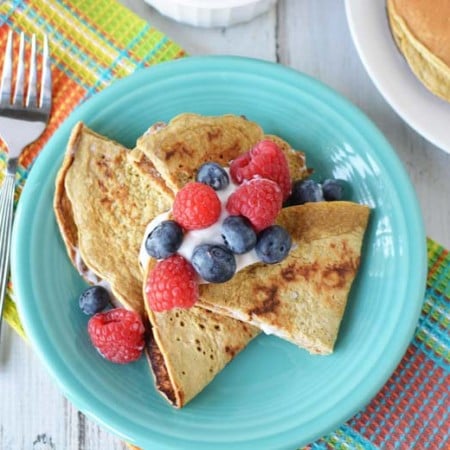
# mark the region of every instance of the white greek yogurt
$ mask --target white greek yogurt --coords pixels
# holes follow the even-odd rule
[[[225,208],[227,201],[231,194],[235,192],[238,185],[232,182],[228,167],[226,169],[230,182],[226,189],[215,191],[221,203],[221,213],[218,220],[214,224],[209,227],[185,232],[182,243],[177,252],[187,260],[191,261],[193,252],[196,247],[201,244],[224,244],[221,231],[223,221],[230,215]],[[145,244],[148,235],[161,223],[170,218],[171,210],[159,215],[148,224],[145,231],[143,240],[140,248],[139,259],[140,263],[143,268],[147,267],[150,257],[146,251]],[[254,249],[241,255],[235,254],[236,266],[236,272],[237,272],[248,266],[260,261]],[[200,284],[208,282],[199,277]]]

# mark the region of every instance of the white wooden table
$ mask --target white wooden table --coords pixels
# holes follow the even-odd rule
[[[351,40],[346,20],[343,2],[334,0],[280,0],[278,6],[250,23],[224,29],[204,30],[182,25],[162,17],[141,0],[121,0],[124,4],[182,45],[189,54],[234,54],[255,57],[278,62],[302,71],[321,80],[345,96],[358,106],[375,122],[397,151],[416,188],[423,212],[427,234],[448,248],[450,247],[450,155],[428,143],[398,117],[380,95],[365,72]],[[120,440],[88,419],[66,400],[30,348],[5,324],[0,349],[0,450],[122,450],[126,448]]]

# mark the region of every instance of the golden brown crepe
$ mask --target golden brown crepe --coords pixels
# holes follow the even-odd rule
[[[289,229],[295,245],[288,258],[279,264],[273,265],[256,264],[238,273],[228,283],[201,285],[199,305],[206,309],[242,320],[293,342],[314,353],[332,353],[352,282],[358,269],[361,244],[366,226],[369,212],[367,207],[347,202],[324,203],[284,209],[278,221]],[[215,161],[225,166],[240,154],[248,150],[262,139],[267,137],[276,141],[288,159],[292,178],[299,179],[308,175],[303,154],[292,149],[290,145],[277,136],[267,136],[258,125],[240,116],[205,117],[194,114],[183,114],[173,119],[165,126],[159,123],[138,141],[137,148],[150,159],[174,192],[195,178],[196,169],[205,161]],[[150,261],[147,272],[153,267],[155,261]]]
[[[395,40],[400,50],[403,54],[414,73],[431,92],[450,102],[450,2],[446,0],[387,0],[387,9],[390,26]]]
[[[141,176],[135,165],[128,160],[128,150],[117,144],[95,133],[79,122],[72,132],[63,163],[57,177],[54,204],[55,213],[71,260],[80,267],[81,260],[89,270],[84,274],[87,278],[95,276],[109,283],[113,292],[123,305],[142,314],[144,310],[140,285],[142,278],[139,266],[135,261],[146,225],[154,216],[168,209],[173,201],[172,194],[161,181],[154,178]]]
[[[226,166],[239,155],[249,150],[258,142],[265,138],[271,139],[277,142],[287,157],[291,175],[293,179],[305,178],[307,171],[303,153],[292,149],[287,143],[277,136],[265,135],[261,127],[255,123],[241,116],[232,115],[216,116],[202,116],[197,114],[185,113],[174,118],[164,127],[160,123],[156,129],[152,129],[138,140],[137,146],[153,164],[171,189],[176,192],[184,186],[188,181],[192,181],[198,168],[205,162],[213,161]]]
[[[154,216],[170,207],[172,195],[150,162],[136,150],[131,152],[119,145],[95,133],[80,123],[73,130],[62,166],[57,176],[54,203],[55,213],[70,259],[88,282],[107,282],[119,302],[125,307],[144,315],[145,311],[142,294],[142,276],[138,261],[138,253],[146,225]],[[213,313],[206,314],[200,307],[190,309],[150,315],[151,326],[147,355],[152,368],[157,388],[173,405],[180,407],[184,405],[206,386],[215,376],[260,330],[239,321]]]
[[[352,283],[357,273],[360,262],[361,247],[369,216],[369,207],[349,202],[318,202],[283,209],[276,222],[285,227],[292,237],[293,245],[287,258],[277,264],[254,264],[237,273],[231,280],[225,283],[202,285],[198,304],[206,309],[234,317],[259,327],[266,332],[288,340],[316,354],[327,354],[332,353]]]

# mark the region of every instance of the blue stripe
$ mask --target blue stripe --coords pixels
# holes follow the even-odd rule
[[[75,55],[81,51],[75,47],[75,44],[68,41],[60,34],[58,30],[54,27],[42,17],[36,14],[38,13],[29,7],[27,11],[29,18],[33,20],[42,28],[42,32],[46,34],[51,41],[56,42],[63,43],[62,47],[66,49],[69,52],[75,48],[76,52],[71,53]],[[50,57],[53,66],[55,66],[70,78],[75,81],[82,87],[87,90],[90,87],[68,67],[54,59],[50,53]],[[90,58],[86,57],[83,62],[86,63],[88,68],[96,68],[97,64],[93,64]]]
[[[393,392],[397,387],[401,378],[416,360],[418,353],[416,350],[405,365],[397,375],[391,377],[391,378],[388,382],[388,389],[383,398],[381,398],[379,403],[374,409],[370,415],[364,426],[362,427],[361,432],[365,434],[367,426],[372,423],[375,422],[375,418],[378,414],[380,412],[381,406],[386,406],[387,400],[391,397]],[[386,416],[381,421],[373,435],[372,435],[370,440],[373,441],[376,436],[378,435],[386,421]]]
[[[429,389],[431,375],[435,373],[437,366],[433,366],[432,371],[426,376],[418,387],[412,390],[410,388],[413,381],[419,373],[424,368],[425,364],[422,363],[408,382],[404,387],[400,394],[398,399],[394,402],[394,406],[402,416],[404,415],[409,411],[411,407],[417,400],[421,392]],[[434,386],[433,390],[429,391],[421,406],[420,404],[419,410],[423,409],[429,402],[429,398],[441,385],[441,378],[438,383]],[[382,442],[388,442],[392,432],[396,430],[402,418],[403,417],[398,417],[394,422],[389,431]],[[410,426],[414,423],[414,419],[409,421],[409,425],[404,429],[399,442],[401,443],[409,433]],[[400,410],[398,406],[408,393],[409,397],[406,405]],[[426,418],[429,422],[430,417]],[[421,432],[423,432],[422,428]]]
[[[120,51],[120,48],[110,39],[108,39],[106,35],[100,32],[100,29],[93,26],[85,19],[78,14],[76,14],[77,19],[88,29],[92,32],[108,45],[113,48],[117,51]],[[72,8],[67,4],[63,1],[59,1],[60,5],[73,16],[75,12]],[[130,57],[130,61],[135,65],[139,63],[138,59]],[[139,35],[140,38],[141,34],[141,33],[135,38],[131,41],[134,42]],[[151,28],[149,24],[145,23],[147,28]],[[131,42],[130,42],[129,46],[132,47]]]
[[[377,450],[377,447],[365,437],[359,433],[354,429],[346,424],[345,424],[340,427],[339,431],[345,434],[346,438],[350,437],[352,441],[351,443],[355,445],[356,448],[360,447],[366,450]],[[347,439],[340,438],[340,434],[336,434],[340,441],[344,445],[349,443]]]
[[[0,26],[6,24],[9,19],[16,9],[19,9],[20,6],[23,6],[23,0],[13,0],[10,8],[7,14],[1,14],[0,17]]]
[[[128,45],[121,50],[117,57],[111,65],[101,74],[99,78],[93,86],[89,88],[87,94],[90,95],[95,93],[102,82],[110,83],[114,79],[113,74],[113,70],[119,63],[123,58],[127,57],[134,64],[135,64],[128,56],[129,50],[135,46],[150,28],[149,24],[145,24],[141,31],[130,41]]]
[[[311,444],[311,450],[327,450],[329,449],[328,444],[321,439],[320,440],[315,442]]]
[[[52,67],[56,67],[71,79],[73,80],[83,88],[87,90],[89,86],[81,80],[78,76],[65,66],[60,63],[56,60],[49,54]],[[57,36],[58,35],[57,31],[48,24],[46,24],[42,31],[50,38],[53,40],[53,35]],[[22,30],[13,23],[8,18],[8,25],[16,32],[21,32]],[[29,37],[25,34],[25,40],[29,42],[30,41]],[[41,18],[39,21],[44,22]]]
[[[161,48],[164,45],[169,42],[168,38],[164,35],[162,38],[153,48],[137,65],[137,69],[144,67],[144,66],[148,60],[149,61]]]
[[[442,419],[439,422],[438,427],[435,427],[432,431],[427,437],[426,441],[420,441],[427,447],[427,442],[434,443],[434,436],[444,428],[441,425],[446,423],[449,413],[448,408],[445,406],[449,404],[447,402],[448,392],[443,391],[445,392],[441,392],[442,396],[441,398],[437,399],[437,404],[433,408],[431,413],[426,419],[423,424],[421,433],[417,435],[414,444],[417,443],[422,434],[426,435],[430,430],[429,425],[437,411],[441,408],[444,412]],[[422,413],[425,408],[430,402],[436,392],[438,392],[439,387],[446,382],[446,377],[442,376],[435,385],[433,385],[422,405],[419,407],[417,415],[420,417],[420,413]]]
[[[424,353],[438,365],[448,371],[450,367],[449,352],[450,354],[450,339],[448,333],[448,327],[445,328],[441,322],[444,318],[450,314],[446,299],[442,295],[434,296],[427,290],[425,303],[429,308],[429,313],[420,315],[418,326],[418,331],[416,331],[413,341],[415,345],[423,347]],[[426,331],[430,336],[434,336],[443,349],[442,355],[440,355],[432,348],[427,347],[417,335],[420,330]],[[438,309],[442,309],[443,313],[436,312],[439,317],[438,323],[432,316]]]

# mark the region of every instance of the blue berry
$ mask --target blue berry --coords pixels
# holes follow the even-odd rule
[[[196,177],[196,181],[209,185],[211,187],[215,190],[221,190],[226,188],[229,184],[229,177],[226,171],[219,164],[212,162],[207,162],[202,165],[199,169]]]
[[[335,201],[343,199],[344,188],[344,184],[339,180],[333,179],[327,179],[322,182],[322,186],[323,196],[326,201]]]
[[[236,263],[234,255],[229,249],[222,245],[208,244],[201,244],[194,249],[191,260],[192,265],[200,276],[206,281],[214,283],[221,283],[230,280],[233,276],[236,270]]]
[[[323,200],[323,196],[322,189],[321,185],[315,181],[311,179],[305,180],[298,180],[293,184],[292,193],[290,198],[289,203],[293,205],[300,205],[309,202],[318,202]]]
[[[85,314],[90,315],[96,314],[106,308],[110,302],[110,298],[109,294],[107,290],[101,286],[96,285],[88,288],[80,295],[79,300],[79,307]]]
[[[257,243],[255,249],[258,256],[263,262],[271,264],[281,262],[288,254],[292,244],[292,240],[286,229],[278,225],[274,225],[265,229],[259,233]]]
[[[167,220],[162,222],[151,231],[145,242],[145,247],[148,254],[157,259],[164,259],[176,253],[182,242],[183,238],[183,233],[182,229],[178,223],[172,220]]]
[[[222,222],[222,236],[227,247],[235,254],[242,254],[247,252],[254,248],[257,240],[257,236],[249,220],[242,216],[229,216]]]

